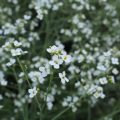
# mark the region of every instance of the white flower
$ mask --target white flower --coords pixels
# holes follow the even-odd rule
[[[32,88],[28,90],[29,94],[29,97],[32,98],[37,94],[37,90],[35,86],[34,88]]]
[[[61,54],[61,56],[63,60],[64,61],[66,62],[64,63],[70,63],[72,59],[72,57],[71,56],[66,54],[66,52],[64,52],[62,56]]]
[[[117,75],[119,72],[115,67],[112,71],[113,74]]]
[[[101,92],[97,92],[99,91],[96,92],[93,94],[95,98],[98,98],[96,99],[101,98],[103,98],[101,99],[105,98],[105,94],[104,94]]]
[[[97,86],[93,95],[96,99],[100,98],[104,99],[102,98],[105,98],[105,94],[103,92],[103,88],[99,86]]]
[[[102,65],[98,65],[97,68],[98,69],[102,71],[106,71],[108,69],[106,67]]]
[[[26,20],[30,20],[31,18],[31,16],[29,15],[24,15],[24,19]]]
[[[12,56],[18,56],[24,54],[28,53],[26,52],[28,51],[22,51],[22,49],[20,48],[16,48],[18,49],[11,49],[11,52]]]
[[[54,45],[47,49],[47,52],[51,53],[55,53],[53,52],[57,51],[57,47]]]
[[[111,56],[111,51],[106,51],[108,52],[104,52],[104,56],[108,57]]]
[[[77,55],[77,59],[79,63],[83,62],[85,58],[84,57],[83,55],[79,55],[78,57]]]
[[[4,77],[4,75],[2,71],[0,71],[0,79],[1,81]]]
[[[43,76],[42,75],[41,73],[38,79],[41,84],[43,84],[45,80]]]
[[[40,72],[36,71],[30,71],[32,72],[28,73],[29,78],[31,79],[33,83],[37,83],[38,81],[42,84],[43,84],[45,80]]]
[[[22,51],[22,49],[20,48],[16,48],[18,49],[11,49],[11,52],[12,56],[16,56],[21,55]]]
[[[111,58],[112,64],[114,64],[119,65],[119,61],[118,58]]]
[[[48,75],[47,71],[45,67],[40,67],[39,69],[41,73],[42,77],[46,77]]]
[[[64,49],[64,45],[59,41],[55,41],[56,47],[57,45],[60,49]]]
[[[17,41],[14,41],[14,46],[18,47],[22,45],[22,43]]]
[[[1,70],[0,72],[0,83],[2,86],[6,86],[8,82],[4,79],[4,74]]]
[[[43,13],[41,9],[37,9],[37,19],[38,17],[41,21],[43,18]]]
[[[102,77],[104,78],[100,78],[99,81],[102,85],[109,83],[108,82],[106,78],[107,77]]]
[[[48,63],[51,65],[56,69],[59,69],[59,67],[63,62],[63,60],[58,57],[60,56],[55,55],[51,58],[53,59]]]
[[[52,46],[51,47],[47,49],[47,53],[48,52],[52,54],[59,54],[63,51],[62,50],[61,48],[54,45]]]
[[[16,61],[15,59],[11,58],[10,57],[10,61],[5,65],[9,66],[13,65]]]
[[[48,110],[52,110],[53,106],[53,103],[51,102],[47,102],[47,104]]]
[[[87,84],[85,87],[84,85],[84,89],[88,90],[88,94],[93,94],[96,90],[97,86],[95,85],[91,85],[90,88]]]
[[[75,87],[77,88],[80,87],[81,84],[79,80],[78,82],[75,83]]]
[[[54,96],[52,94],[48,94],[47,97],[46,101],[47,103],[48,110],[51,110],[53,106],[53,103],[52,103],[54,100]]]
[[[11,43],[10,42],[6,42],[2,47],[4,50],[9,51],[11,47]]]
[[[59,76],[63,85],[64,84],[67,82],[69,82],[69,80],[70,79],[66,78],[66,74],[64,70],[63,73],[59,73]]]
[[[0,82],[2,86],[6,86],[8,82],[5,80],[4,80],[0,81]]]

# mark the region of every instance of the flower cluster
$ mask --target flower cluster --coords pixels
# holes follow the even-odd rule
[[[12,57],[23,55],[27,53],[27,51],[23,51],[20,47],[22,44],[20,41],[19,43],[16,39],[15,41],[11,40],[10,42],[6,42],[5,45],[2,46],[3,48],[6,52],[10,52]],[[9,64],[8,62],[9,65],[7,66],[9,66],[15,63],[15,60],[11,58]]]
[[[106,120],[110,120],[119,119],[119,113],[120,109],[119,104],[120,93],[119,95],[120,77],[120,34],[119,1],[105,0],[29,0],[24,0],[24,2],[17,0],[1,0],[0,9],[0,82],[0,119],[3,120],[9,119],[10,120],[16,120],[23,119],[28,120],[49,119],[53,120],[62,119],[68,119],[72,120],[78,117],[81,120],[95,120],[99,119]]]
[[[71,58],[72,59],[70,55],[66,55],[68,54],[63,50],[63,46],[56,46],[54,45],[47,49],[47,50],[52,56],[52,60],[49,62],[51,66],[52,65],[55,69],[59,69],[60,67],[60,65],[62,65],[64,61],[66,64],[67,64],[71,62]]]

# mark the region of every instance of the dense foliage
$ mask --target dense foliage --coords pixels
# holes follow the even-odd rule
[[[118,0],[45,0],[1,0],[0,3],[0,120],[67,120],[65,119],[74,120],[120,120],[120,13],[120,1]]]

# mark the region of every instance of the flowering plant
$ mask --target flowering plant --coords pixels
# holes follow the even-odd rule
[[[7,120],[64,120],[68,119],[73,120],[116,120],[120,119],[120,107],[119,105],[120,93],[120,32],[119,2],[104,0],[51,0],[32,0],[28,1],[26,0],[22,1],[18,0],[1,0],[0,9],[0,83],[0,120]]]

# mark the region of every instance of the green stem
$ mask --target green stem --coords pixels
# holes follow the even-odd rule
[[[18,90],[20,94],[21,92],[21,88],[17,80],[18,80],[18,79],[14,66],[12,69],[15,76],[16,81],[18,85]],[[22,112],[24,120],[28,120],[28,114],[25,114],[24,110],[25,111],[23,104],[22,106],[23,110]]]
[[[22,70],[25,75],[25,77],[27,81],[30,88],[32,88],[32,87],[29,81],[28,76],[25,69],[23,67],[18,57],[17,56],[17,60]]]
[[[50,76],[50,80],[49,83],[45,97],[45,103],[43,105],[42,110],[44,110],[47,99],[47,96],[50,90],[51,86],[51,82],[53,78],[53,72]],[[52,71],[52,70],[51,69],[51,71]]]
[[[29,81],[26,69],[24,69],[24,68],[20,61],[18,57],[17,56],[17,60],[21,68],[25,75],[25,77],[27,81],[30,88],[32,88],[32,86]],[[37,103],[40,110],[40,114],[41,112],[41,106],[37,97],[36,95],[35,98],[35,99]]]
[[[114,111],[111,113],[99,119],[100,120],[102,120],[107,117],[112,117],[118,113],[120,112],[120,109],[119,109],[115,111]]]
[[[62,111],[53,118],[52,120],[56,120],[58,118],[63,114],[69,110],[71,108],[69,107],[68,107]]]
[[[72,105],[76,104],[74,103],[70,106],[68,106],[68,107],[55,116],[52,120],[56,120],[58,118],[63,114],[68,111],[71,107]],[[83,96],[81,97],[80,97],[79,101],[81,101],[83,97],[84,99],[85,96]]]

